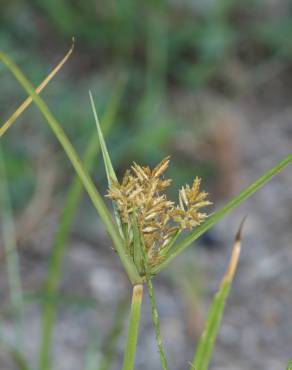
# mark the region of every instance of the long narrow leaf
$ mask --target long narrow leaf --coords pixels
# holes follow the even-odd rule
[[[133,262],[124,249],[122,241],[118,231],[113,222],[111,215],[88,173],[84,168],[77,153],[62,128],[40,96],[35,93],[34,88],[17,66],[2,52],[0,52],[0,59],[7,67],[31,97],[42,113],[57,138],[65,151],[73,166],[76,172],[79,176],[92,202],[106,227],[107,230],[120,257],[122,263],[132,283],[136,283],[142,280],[141,279]]]
[[[34,100],[29,95],[17,109],[4,124],[0,128],[0,138],[4,135],[6,131],[10,128],[15,121],[24,111],[32,102]],[[58,72],[66,62],[72,53],[74,48],[74,39],[71,47],[65,56],[58,64],[42,82],[35,90],[35,91],[38,95],[52,79]]]
[[[269,170],[262,176],[257,180],[229,201],[226,205],[216,212],[210,217],[201,225],[176,244],[173,247],[173,248],[163,262],[155,269],[151,272],[156,273],[168,266],[168,264],[188,247],[194,241],[211,228],[232,210],[255,193],[258,190],[268,182],[277,174],[292,162],[292,154],[290,154],[275,166]]]
[[[287,369],[288,370],[292,370],[292,359],[288,362]]]
[[[96,110],[93,98],[91,93],[89,90],[89,94],[92,108],[97,128],[98,135],[101,149],[102,153],[108,181],[108,186],[111,187],[112,181],[117,181],[117,177],[114,170],[109,154],[107,148],[99,121]],[[113,205],[115,217],[119,230],[121,237],[123,237],[123,232],[122,223],[115,205],[113,201]]]
[[[244,222],[242,222],[236,237],[229,264],[221,283],[220,287],[214,298],[210,308],[204,330],[199,342],[193,362],[190,369],[203,370],[207,370],[211,358],[214,345],[222,319],[227,298],[228,298],[231,286],[237,266],[241,248],[241,230]]]
[[[68,192],[65,203],[58,230],[54,242],[52,255],[50,260],[46,291],[49,296],[54,296],[59,286],[61,275],[63,259],[68,242],[69,234],[74,217],[83,192],[83,187],[79,177],[76,175]],[[56,307],[56,302],[52,299],[48,299],[44,305],[42,323],[41,346],[39,354],[39,370],[48,370],[50,363],[49,363],[51,348],[53,327],[55,319]],[[112,96],[102,118],[103,125],[105,132],[108,132],[114,120],[120,101],[124,85],[119,82]],[[99,143],[96,135],[91,135],[91,139],[88,144],[84,157],[84,166],[87,171],[91,171],[95,159],[99,150]]]
[[[91,92],[90,90],[89,93],[92,108],[97,128],[98,135],[101,149],[104,161],[107,177],[109,186],[111,184],[112,180],[117,180],[117,178],[110,158],[104,138],[102,131],[97,114],[93,98]]]

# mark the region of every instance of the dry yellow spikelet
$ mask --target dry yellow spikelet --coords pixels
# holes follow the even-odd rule
[[[179,190],[179,205],[169,200],[164,192],[171,185],[172,179],[165,179],[163,176],[169,164],[169,157],[165,157],[152,171],[149,166],[141,166],[134,162],[130,170],[126,171],[121,183],[114,180],[108,192],[107,197],[111,198],[115,203],[126,232],[127,246],[131,255],[133,254],[133,227],[132,220],[135,219],[138,226],[140,235],[148,256],[148,261],[151,266],[155,266],[163,260],[163,251],[177,233],[185,229],[191,229],[197,226],[207,217],[207,213],[200,213],[200,209],[211,204],[207,199],[208,193],[199,190],[201,181],[197,176],[195,179],[192,186],[187,185]]]

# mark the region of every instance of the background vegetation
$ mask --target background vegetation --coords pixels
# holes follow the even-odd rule
[[[72,57],[55,79],[46,88],[42,95],[61,123],[80,154],[84,152],[95,129],[88,96],[89,88],[93,91],[99,115],[104,112],[118,84],[124,84],[121,100],[107,142],[119,177],[133,160],[141,163],[154,164],[170,153],[173,161],[168,175],[175,180],[174,189],[198,175],[202,177],[217,204],[258,176],[258,170],[265,171],[285,155],[291,143],[291,128],[284,115],[290,113],[292,50],[292,8],[289,1],[276,2],[223,0],[217,1],[157,1],[139,2],[131,0],[111,1],[54,1],[32,0],[28,2],[2,0],[0,18],[0,48],[10,55],[35,85],[39,84],[71,45],[71,37],[75,36],[75,49]],[[31,302],[26,315],[37,315],[36,300],[42,300],[42,289],[53,237],[66,193],[74,174],[61,149],[47,128],[37,110],[32,106],[15,124],[8,136],[1,140],[5,169],[1,173],[1,182],[7,181],[12,212],[15,220],[15,240],[21,251],[21,279],[25,289],[25,301]],[[68,260],[67,269],[77,274],[76,282],[64,268],[63,294],[59,296],[64,305],[60,310],[62,315],[74,315],[75,310],[95,311],[97,299],[99,312],[107,308],[101,297],[103,292],[90,273],[94,288],[84,293],[82,283],[78,290],[75,283],[87,273],[89,261],[82,265],[82,258],[87,258],[82,243],[109,259],[114,258],[102,245],[109,247],[85,198],[71,235],[71,241],[81,245]],[[200,312],[200,292],[204,285],[204,272],[199,271],[192,277],[195,287],[190,285],[188,275],[195,267],[186,268],[188,261],[182,261],[183,274],[178,278],[166,276],[161,288],[167,290],[168,284],[174,284],[184,297],[187,308],[192,301]],[[73,368],[70,359],[75,345],[83,356],[85,351],[93,363],[99,362],[94,358],[104,344],[87,328],[94,345],[80,344],[87,340],[79,333],[71,347],[65,339],[56,344],[62,354],[55,350],[59,368]],[[0,70],[0,113],[3,122],[15,110],[26,95],[1,65]],[[219,230],[207,235],[201,244],[215,248],[229,241],[226,231]],[[282,198],[280,192],[287,196],[279,184],[277,189],[261,195],[274,211],[275,224],[281,223],[281,210],[267,200],[271,196]],[[99,187],[105,191],[106,177],[99,158],[94,167],[94,177]],[[3,275],[3,320],[9,324],[7,282]],[[287,245],[289,231],[284,222],[283,230],[272,225],[270,232],[283,235],[281,245]],[[267,124],[272,120],[286,139],[273,147],[274,128]],[[14,334],[8,324],[3,325],[7,332],[2,334],[6,342],[15,344]],[[37,356],[37,333],[27,351],[34,360]],[[278,352],[273,341],[276,354],[287,364],[289,354],[284,345]],[[200,314],[190,316],[194,327],[200,327]],[[99,326],[101,332],[109,333],[110,316],[107,323]],[[232,351],[228,351],[230,358],[226,359],[234,370]],[[206,273],[215,268],[206,261]],[[81,269],[75,272],[74,257]],[[111,281],[106,274],[96,278]],[[236,230],[228,230],[231,241]],[[273,363],[271,369],[281,368],[279,363]],[[194,329],[185,335],[198,336]],[[259,248],[258,258],[264,254],[264,249]],[[259,167],[252,167],[253,161],[259,161]],[[17,310],[19,297],[13,298]],[[178,367],[183,368],[183,361],[178,359]],[[146,363],[141,356],[141,366],[147,367]],[[162,304],[167,306],[167,293]],[[260,122],[267,121],[265,130]],[[287,317],[285,309],[280,317]],[[7,360],[4,350],[3,363]],[[251,127],[245,121],[251,119]],[[147,322],[143,326],[147,333]],[[259,244],[266,244],[264,239]],[[90,348],[89,354],[84,350]]]

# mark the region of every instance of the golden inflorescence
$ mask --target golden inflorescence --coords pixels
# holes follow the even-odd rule
[[[163,175],[169,164],[169,157],[165,157],[152,171],[148,166],[144,167],[135,163],[126,172],[121,183],[117,181],[113,181],[108,192],[107,196],[113,200],[120,217],[124,232],[127,246],[129,252],[134,258],[135,228],[137,228],[148,257],[148,262],[150,266],[155,266],[162,261],[166,250],[182,230],[187,229],[192,229],[202,223],[208,215],[199,211],[200,209],[211,204],[207,199],[208,193],[200,190],[201,179],[196,177],[191,187],[187,185],[179,190],[179,202],[177,205],[166,197],[165,190],[171,185],[172,179],[164,179]]]

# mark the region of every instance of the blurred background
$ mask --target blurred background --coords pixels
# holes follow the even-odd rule
[[[29,0],[1,0],[0,25],[0,46],[21,68],[36,87],[71,47],[71,37],[75,35],[75,49],[68,62],[41,94],[62,125],[81,157],[96,131],[87,90],[92,90],[102,124],[106,124],[107,140],[113,162],[119,177],[132,162],[154,165],[167,155],[172,155],[168,176],[174,179],[170,197],[175,199],[178,188],[199,175],[214,204],[213,211],[291,152],[292,126],[292,3],[288,0],[225,0],[191,1],[161,0],[142,2],[131,0],[109,1]],[[248,214],[243,240],[243,253],[215,349],[211,369],[216,370],[258,369],[283,370],[292,354],[292,332],[291,169],[286,169],[255,195],[223,220],[178,259],[154,281],[161,320],[162,332],[171,368],[179,370],[187,368],[202,328],[208,307],[225,269],[236,230],[243,216]],[[42,307],[46,301],[44,291],[52,249],[66,195],[74,177],[74,172],[63,151],[37,109],[32,104],[1,140],[0,314],[0,369],[20,369],[10,348],[20,348],[26,359],[36,368],[40,349]],[[60,290],[56,299],[57,311],[53,349],[53,369],[65,370],[119,369],[126,335],[125,328],[129,307],[129,285],[104,229],[85,194],[76,213],[64,258]],[[137,359],[137,370],[160,369],[147,296],[144,301],[142,322]],[[27,95],[2,64],[0,70],[0,109],[1,125],[6,121]],[[100,155],[95,160],[92,175],[102,195],[107,191],[105,174]],[[17,245],[18,256],[14,253],[10,264],[4,244]],[[114,360],[109,368],[106,363],[111,349]],[[17,257],[19,257],[20,282],[18,278]]]

